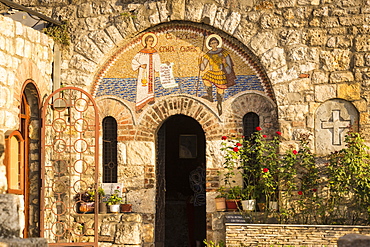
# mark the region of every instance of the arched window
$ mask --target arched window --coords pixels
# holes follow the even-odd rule
[[[259,122],[259,117],[256,113],[250,112],[243,116],[243,129],[245,138],[250,138],[252,134],[256,131],[256,127],[258,127],[260,123]]]
[[[103,120],[103,183],[117,183],[117,124],[116,120],[112,117],[105,117]]]
[[[17,131],[7,131],[5,135],[5,142],[6,146],[5,157],[5,161],[7,173],[8,191],[9,193],[18,194],[23,194],[24,188],[24,140],[20,132],[16,130]]]

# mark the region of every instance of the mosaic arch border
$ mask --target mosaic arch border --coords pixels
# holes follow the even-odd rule
[[[276,103],[276,99],[272,87],[271,83],[262,65],[257,57],[251,52],[249,48],[232,36],[218,29],[207,25],[183,21],[171,21],[173,22],[163,23],[139,33],[135,36],[122,43],[122,44],[106,61],[95,76],[92,85],[91,92],[94,97],[99,97],[109,95],[113,91],[117,89],[118,86],[110,85],[102,91],[100,85],[103,85],[105,79],[110,78],[110,69],[115,66],[116,66],[117,60],[122,59],[121,56],[134,47],[140,47],[143,35],[149,32],[160,34],[166,34],[170,32],[182,32],[205,37],[215,33],[222,38],[223,43],[223,47],[232,53],[249,68],[253,72],[261,86],[260,91]],[[244,89],[248,91],[254,89]]]

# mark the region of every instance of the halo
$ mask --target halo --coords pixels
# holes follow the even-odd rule
[[[222,46],[222,39],[219,35],[215,34],[212,34],[208,36],[206,40],[206,44],[205,42],[207,49],[211,50],[213,48],[209,46],[209,40],[214,37],[219,41],[219,43],[217,47],[217,48],[221,48]]]
[[[146,46],[145,41],[146,37],[151,36],[152,36],[154,40],[153,43],[152,47],[155,47],[157,43],[157,38],[155,34],[151,32],[147,33],[142,36],[141,43],[144,48]]]

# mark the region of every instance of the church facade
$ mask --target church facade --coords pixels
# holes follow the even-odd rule
[[[277,131],[281,132],[281,152],[298,145],[301,134],[310,135],[312,150],[320,157],[345,147],[344,137],[350,127],[358,131],[369,141],[368,105],[370,74],[370,3],[365,0],[300,0],[266,1],[251,0],[209,1],[138,1],[66,2],[61,0],[38,3],[23,1],[18,3],[58,20],[67,21],[71,44],[62,48],[50,37],[6,16],[0,16],[0,148],[0,190],[20,206],[14,235],[24,237],[43,236],[56,245],[61,241],[98,243],[102,246],[179,246],[178,241],[193,246],[204,239],[223,239],[222,223],[218,222],[214,201],[218,189],[222,184],[223,156],[220,150],[222,136],[246,136],[259,125],[268,139]],[[97,215],[74,217],[74,196],[82,191],[109,185],[119,188],[125,200],[132,204],[132,213],[120,217],[109,214],[103,219]]]

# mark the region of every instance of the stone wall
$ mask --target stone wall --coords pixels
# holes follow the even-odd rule
[[[4,163],[4,147],[5,143],[4,136],[5,131],[20,130],[20,115],[21,95],[23,91],[26,96],[31,110],[30,116],[29,139],[30,137],[29,150],[29,154],[26,155],[29,163],[28,172],[29,172],[28,183],[29,198],[27,202],[24,201],[25,197],[21,196],[17,196],[21,201],[19,205],[22,205],[22,211],[13,211],[20,220],[12,222],[18,224],[20,234],[16,236],[22,236],[25,223],[24,205],[29,211],[29,237],[34,236],[39,236],[39,210],[40,152],[40,116],[39,114],[41,101],[40,98],[50,93],[52,88],[51,80],[53,56],[53,47],[54,43],[51,38],[29,27],[27,27],[7,17],[0,15],[0,148],[0,193],[5,193],[7,189],[6,170]]]
[[[24,85],[27,80],[32,80],[37,87],[39,94],[43,96],[51,92],[52,85],[51,81],[53,52],[53,40],[40,32],[16,22],[11,19],[0,15],[0,108],[0,145],[5,145],[4,140],[4,133],[9,130],[15,130],[19,129],[19,112],[21,99],[21,95]],[[7,188],[7,183],[5,177],[5,169],[1,158],[0,169],[0,192],[4,193]]]
[[[71,24],[72,44],[69,51],[64,54],[62,84],[75,85],[89,89],[97,70],[126,39],[160,23],[181,20],[208,24],[236,38],[249,48],[260,60],[272,82],[278,105],[279,121],[283,136],[288,143],[298,140],[299,133],[306,132],[313,133],[314,125],[313,119],[318,106],[327,100],[333,98],[341,98],[352,102],[361,113],[360,124],[364,130],[368,128],[366,100],[368,96],[366,86],[368,82],[368,57],[369,45],[367,41],[369,34],[369,4],[367,0],[337,1],[333,0],[313,1],[260,1],[256,0],[242,1],[180,1],[143,1],[132,3],[124,1],[118,4],[114,1],[102,2],[86,2],[82,4],[67,4],[63,1],[50,1],[46,4],[21,1],[21,3],[34,8],[45,14],[61,20],[69,20]],[[364,131],[365,136],[369,131]]]
[[[133,203],[133,211],[150,215],[149,233],[153,233],[153,218],[155,214],[156,131],[169,116],[176,114],[191,116],[200,123],[206,134],[207,148],[207,213],[214,212],[213,199],[220,182],[217,172],[222,169],[222,157],[219,151],[219,142],[221,135],[242,134],[242,118],[246,111],[259,109],[263,116],[265,129],[272,133],[279,127],[283,137],[282,151],[296,145],[302,133],[312,134],[314,145],[317,136],[316,129],[336,115],[331,114],[332,109],[323,112],[320,106],[341,104],[335,111],[352,110],[337,117],[345,122],[357,125],[368,141],[370,140],[369,106],[370,58],[370,26],[370,2],[366,0],[341,1],[337,0],[278,0],[264,1],[260,0],[200,1],[187,0],[165,1],[87,1],[83,2],[58,0],[50,1],[32,1],[18,0],[18,2],[56,19],[69,21],[71,44],[69,48],[63,51],[61,81],[63,85],[79,86],[92,94],[95,80],[104,72],[114,54],[131,39],[164,23],[184,22],[218,31],[238,41],[255,59],[271,86],[269,93],[273,95],[274,102],[264,96],[252,94],[240,94],[225,106],[227,114],[220,116],[205,102],[194,97],[179,95],[163,98],[140,113],[136,113],[133,105],[113,97],[96,98],[99,105],[101,121],[105,116],[115,116],[119,125],[119,180],[130,189],[129,198]],[[0,15],[0,145],[4,142],[1,137],[6,130],[18,128],[19,101],[23,83],[28,79],[35,81],[41,98],[51,92],[51,66],[53,41],[40,33]],[[0,189],[6,191],[5,170],[0,165]],[[324,136],[322,146],[338,145]],[[328,116],[317,124],[318,113]],[[320,154],[325,154],[333,149],[324,149]],[[218,221],[209,216],[207,221]]]
[[[339,238],[347,234],[354,233],[366,235],[370,235],[370,227],[356,226],[317,225],[276,225],[264,224],[260,225],[256,224],[226,224],[226,242],[227,246],[240,246],[241,242],[245,246],[259,246],[264,247],[274,245],[311,246],[319,246],[336,247]]]

